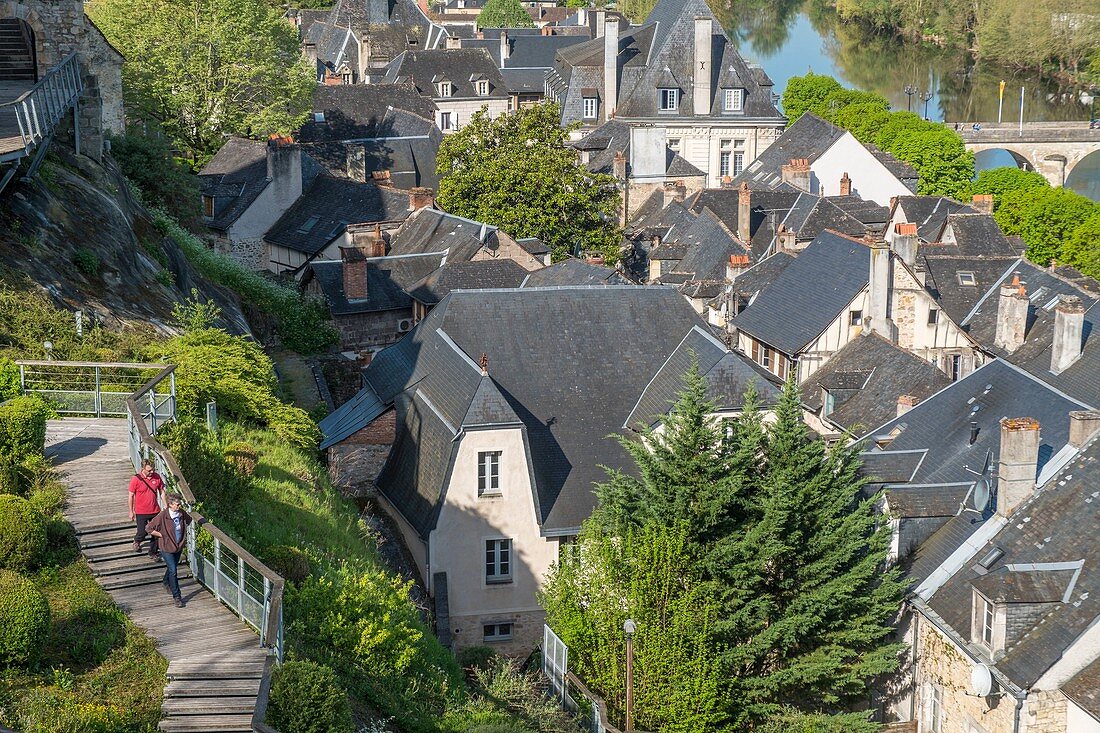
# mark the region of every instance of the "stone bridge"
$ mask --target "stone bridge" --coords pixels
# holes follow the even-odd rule
[[[1098,156],[1090,161],[1088,168],[1100,170],[1100,128],[1090,128],[1089,122],[1036,122],[1023,124],[1022,128],[1016,123],[980,123],[977,130],[969,123],[959,123],[957,129],[968,149],[976,153],[988,150],[1003,150],[1012,155],[1019,167],[1040,172],[1054,186],[1065,185],[1076,167],[1089,156]]]

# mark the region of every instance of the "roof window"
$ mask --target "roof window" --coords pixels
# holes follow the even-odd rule
[[[960,285],[965,286],[976,286],[977,284],[975,273],[972,271],[957,271],[957,278]]]
[[[298,233],[306,234],[310,232],[319,221],[319,216],[311,216],[297,229]]]
[[[659,91],[659,110],[663,112],[678,111],[679,98],[680,90],[675,88],[661,88]]]
[[[313,114],[313,121],[316,123],[325,123],[325,113],[322,111],[314,111]]]

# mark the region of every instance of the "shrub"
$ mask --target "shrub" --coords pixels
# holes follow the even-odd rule
[[[99,256],[92,250],[86,247],[80,247],[74,253],[73,258],[73,262],[77,269],[84,274],[90,277],[98,275],[101,264]]]
[[[188,222],[198,217],[200,199],[198,182],[187,166],[174,159],[167,138],[138,134],[112,135],[111,142],[111,154],[118,164],[123,174],[141,190],[143,199],[147,204],[164,208],[179,220]]]
[[[352,733],[354,729],[349,702],[346,693],[338,684],[335,673],[330,668],[310,662],[292,661],[284,664],[275,671],[272,682],[266,722],[283,733]]]
[[[258,455],[254,447],[245,442],[236,442],[229,445],[224,449],[223,454],[228,463],[234,467],[238,472],[245,476],[252,476],[258,464]]]
[[[457,658],[459,664],[468,674],[472,674],[477,671],[488,670],[494,666],[498,657],[497,653],[491,648],[483,645],[478,645],[463,649],[458,653]]]
[[[45,552],[47,538],[43,519],[28,500],[10,495],[0,495],[0,567],[19,570],[31,569],[38,566]]]
[[[264,554],[265,561],[268,566],[282,577],[296,584],[304,581],[311,575],[312,569],[308,555],[297,548],[286,546],[275,546],[268,549]]]
[[[0,459],[6,459],[17,462],[34,455],[40,455],[44,452],[46,428],[46,424],[50,411],[46,403],[36,397],[24,396],[15,398],[0,405]]]
[[[15,398],[21,394],[21,384],[19,367],[11,360],[5,357],[0,357],[0,402]]]
[[[226,459],[218,438],[193,420],[182,420],[166,426],[158,432],[158,438],[173,454],[183,469],[191,487],[203,487],[202,494],[196,497],[203,502],[234,505],[247,493],[249,486],[248,478],[241,475]]]
[[[31,666],[37,662],[50,631],[50,610],[46,598],[31,581],[9,570],[0,570],[0,665]]]
[[[0,494],[9,494],[21,496],[24,492],[24,488],[22,475],[18,465],[9,458],[0,459]]]

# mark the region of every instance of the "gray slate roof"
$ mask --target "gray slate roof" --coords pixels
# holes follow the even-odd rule
[[[438,97],[436,83],[445,79],[453,84],[452,99],[479,99],[506,98],[508,94],[506,86],[497,66],[485,49],[458,48],[454,49],[436,49],[424,51],[406,51],[396,58],[387,66],[383,84],[411,83],[419,93],[427,97]],[[477,96],[474,78],[483,78],[489,81],[489,95],[484,97]]]
[[[592,264],[573,258],[569,258],[529,273],[519,287],[532,288],[555,286],[564,286],[627,285],[634,284],[616,270],[600,265]]]
[[[405,256],[370,258],[366,260],[368,291],[368,297],[360,299],[348,299],[344,289],[343,275],[345,263],[339,260],[314,261],[309,265],[334,317],[382,311],[408,309],[412,307],[412,300],[407,291],[416,283],[440,267],[446,253],[439,252]]]
[[[1095,719],[1100,720],[1100,657],[1078,673],[1060,688],[1074,703],[1091,714]]]
[[[935,242],[939,239],[948,216],[955,213],[978,213],[973,208],[949,198],[936,196],[915,196],[900,196],[893,202],[892,213],[900,206],[907,222],[918,224],[918,237],[923,242]]]
[[[463,290],[518,287],[528,275],[528,271],[511,259],[498,259],[461,262],[449,262],[414,284],[408,291],[410,297],[426,305],[433,305],[439,302],[453,290]]]
[[[332,35],[346,34],[349,25],[360,40],[369,42],[372,56],[371,63],[381,60],[387,63],[408,49],[429,49],[437,47],[443,38],[443,29],[431,23],[419,8],[416,0],[336,0],[326,20]],[[318,40],[319,47],[330,45],[332,41]]]
[[[845,134],[845,130],[811,113],[805,113],[783,132],[781,136],[764,150],[741,174],[734,179],[735,184],[746,182],[753,188],[773,188],[782,182],[781,167],[790,163],[792,159],[807,158],[811,164]]]
[[[319,449],[324,450],[352,435],[365,424],[375,419],[388,409],[378,398],[372,389],[368,387],[362,389],[353,397],[320,421],[319,427],[324,437]]]
[[[312,114],[301,128],[298,137],[301,143],[336,142],[366,138],[387,137],[396,135],[423,134],[423,130],[408,118],[393,118],[392,110],[406,112],[431,124],[437,108],[432,100],[422,95],[410,84],[379,85],[363,84],[346,85],[318,85],[313,92],[312,113],[324,113],[324,122],[316,122]],[[411,123],[415,129],[408,129]]]

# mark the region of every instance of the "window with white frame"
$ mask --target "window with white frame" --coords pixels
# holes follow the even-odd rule
[[[828,416],[835,410],[835,395],[827,390],[823,390],[824,397],[823,402],[822,416]]]
[[[995,612],[995,608],[994,604],[978,594],[977,597],[980,613],[981,633],[981,642],[992,649],[993,643]]]
[[[744,89],[724,89],[724,101],[723,110],[729,112],[739,112],[743,111],[743,107]]]
[[[849,322],[850,326],[861,326],[863,323],[863,317],[862,310],[851,310],[849,313]]]
[[[453,117],[451,112],[440,112],[440,129],[444,131],[449,131],[454,129],[453,122]]]
[[[661,88],[659,91],[659,110],[664,112],[675,111],[678,109],[679,97],[680,90],[675,88]]]
[[[325,113],[322,111],[317,111],[313,113],[313,121],[316,123],[325,123]]]
[[[732,177],[732,160],[730,151],[720,151],[719,166],[719,174],[721,178]]]
[[[935,308],[930,308],[928,313],[928,317],[927,321],[928,325],[934,325],[938,324],[939,320],[939,310]]]
[[[681,147],[681,138],[669,138],[667,144],[670,149],[675,152],[679,152]]]
[[[512,639],[513,624],[508,622],[503,622],[499,623],[483,624],[483,641],[489,643],[507,641]]]
[[[744,153],[736,150],[732,155],[732,173],[731,175],[735,177],[742,173],[744,166]]]
[[[927,717],[926,721],[928,733],[942,733],[943,729],[944,714],[943,709],[943,689],[941,685],[933,683],[927,683],[926,711]]]
[[[437,93],[439,97],[451,97],[453,93],[453,86],[451,82],[447,81],[442,81],[437,84]]]
[[[598,99],[595,97],[585,97],[583,100],[583,119],[594,119],[597,117],[598,107]]]
[[[478,80],[476,83],[476,91],[477,95],[482,96],[488,96],[489,92],[489,82],[486,80]]]
[[[484,451],[478,453],[478,496],[501,494],[500,478],[500,451]]]
[[[512,582],[512,565],[511,561],[512,539],[492,539],[485,542],[485,581],[489,584],[499,584]]]

